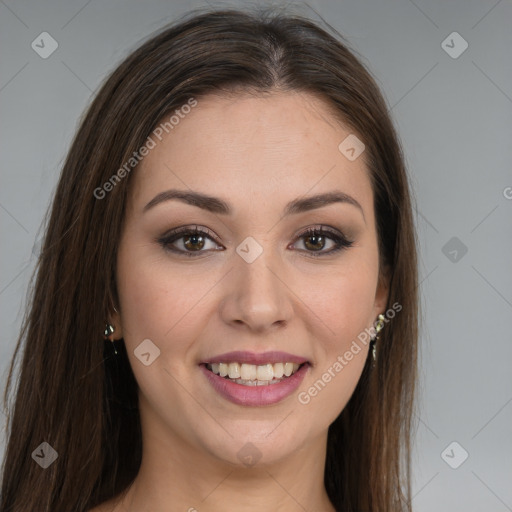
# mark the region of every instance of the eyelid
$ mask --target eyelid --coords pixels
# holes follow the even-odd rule
[[[341,230],[325,224],[317,224],[303,229],[295,236],[291,246],[295,245],[302,237],[315,235],[326,236],[332,240],[336,245],[334,248],[327,251],[311,251],[299,250],[299,253],[306,253],[313,257],[320,257],[330,255],[352,246],[355,241],[349,239]],[[191,226],[184,226],[170,230],[155,240],[158,243],[167,251],[180,255],[194,256],[203,253],[213,252],[211,249],[206,251],[201,250],[197,251],[184,251],[180,249],[171,248],[171,244],[182,238],[186,235],[191,235],[196,234],[210,239],[218,245],[222,246],[217,237],[211,230],[202,226],[195,225]]]
[[[154,241],[161,245],[164,250],[174,254],[194,257],[203,253],[211,252],[211,250],[207,251],[198,251],[195,253],[192,251],[185,251],[171,247],[171,242],[173,243],[187,235],[194,234],[210,239],[219,246],[223,245],[217,240],[217,236],[209,229],[203,226],[195,225],[191,226],[189,225],[169,230],[162,235],[156,238]]]
[[[296,237],[291,245],[295,245],[296,242],[306,236],[318,235],[327,237],[334,241],[335,247],[327,251],[308,251],[300,250],[299,253],[304,253],[311,257],[318,258],[327,257],[348,248],[352,247],[355,241],[355,240],[349,238],[340,230],[328,225],[320,224],[322,225],[310,226],[301,231]]]
[[[203,226],[195,225],[190,226],[185,226],[169,230],[170,231],[165,232],[162,236],[158,237],[158,240],[163,240],[168,239],[172,237],[176,237],[181,234],[192,234],[197,232],[198,235],[207,235],[213,239],[217,244],[221,245],[215,233],[209,229]]]
[[[298,238],[307,234],[311,232],[318,231],[324,234],[332,234],[340,237],[341,238],[346,238],[343,232],[338,229],[328,225],[324,224],[316,224],[318,225],[313,225],[303,229],[296,237]]]

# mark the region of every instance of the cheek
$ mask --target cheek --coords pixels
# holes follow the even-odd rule
[[[150,245],[138,245],[127,240],[130,250],[120,250],[117,279],[121,306],[124,340],[130,354],[144,339],[149,339],[161,350],[160,362],[167,359],[167,364],[173,365],[179,359],[184,363],[191,340],[197,337],[202,327],[201,320],[207,315],[204,309],[208,303],[205,293],[215,285],[215,278],[212,273],[204,273],[202,278],[198,279],[196,270],[191,267],[184,269],[172,266],[163,251],[161,255]]]
[[[365,330],[371,326],[374,320],[373,311],[378,273],[374,258],[370,257],[365,265],[361,263],[350,265],[342,272],[320,282],[316,299],[310,302],[319,313],[322,323],[328,327],[326,336],[316,340],[315,357],[317,363],[310,378],[301,387],[297,398],[302,407],[318,420],[319,425],[327,425],[333,422],[346,405],[356,387],[368,356],[369,346],[369,337]]]
[[[194,293],[188,293],[187,288],[191,281],[182,273],[170,272],[164,256],[155,256],[154,247],[132,245],[129,250],[122,251],[118,263],[118,285],[122,315],[123,335],[130,364],[145,401],[151,403],[151,409],[160,411],[164,417],[169,410],[177,408],[184,411],[191,407],[189,396],[185,393],[180,393],[180,373],[185,363],[193,340],[198,336],[201,326],[198,321],[201,317],[201,298],[206,288],[191,287]],[[148,365],[138,356],[149,351]],[[138,347],[145,347],[144,352]]]
[[[359,276],[354,274],[346,279],[339,282],[340,290],[336,290],[336,300],[337,308],[332,308],[331,313],[335,326],[334,330],[341,335],[337,338],[344,344],[355,337],[363,330],[369,326],[373,309],[375,297],[375,281],[372,275],[366,274]]]
[[[146,338],[155,339],[160,338],[161,325],[164,319],[164,312],[168,301],[171,296],[166,288],[161,276],[156,275],[151,266],[143,265],[137,265],[137,257],[120,261],[118,277],[118,285],[120,294],[123,328],[125,342],[134,348],[136,344]]]
[[[346,351],[340,351],[326,364],[316,368],[314,376],[308,383],[301,387],[297,395],[298,406],[303,413],[314,419],[313,429],[318,433],[324,430],[335,420],[347,405],[360,379],[365,363],[367,355],[367,349],[362,348],[358,354],[353,355],[349,362],[344,355]]]
[[[362,257],[356,264],[349,264],[336,274],[330,273],[324,277],[319,277],[316,288],[317,292],[310,300],[313,308],[319,312],[319,316],[328,329],[324,332],[330,333],[325,340],[325,352],[331,355],[345,349],[359,334],[372,325],[374,320],[373,315],[378,275],[377,265],[370,256],[366,262]]]

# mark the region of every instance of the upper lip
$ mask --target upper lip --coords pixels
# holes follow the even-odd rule
[[[259,365],[290,362],[300,364],[308,362],[307,358],[280,351],[269,351],[261,353],[258,353],[246,351],[233,351],[209,358],[203,361],[203,364],[208,363],[229,363],[236,362],[242,364],[248,364]]]

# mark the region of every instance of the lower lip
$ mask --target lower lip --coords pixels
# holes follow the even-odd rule
[[[199,366],[212,386],[220,395],[232,402],[239,405],[254,406],[261,406],[273,404],[282,400],[291,394],[299,387],[309,368],[309,364],[305,363],[294,374],[289,377],[285,378],[279,383],[260,386],[246,386],[232,381],[218,375],[207,369],[204,363]]]

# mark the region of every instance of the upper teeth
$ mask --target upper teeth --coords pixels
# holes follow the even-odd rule
[[[284,376],[288,377],[297,371],[299,364],[290,362],[260,365],[233,363],[211,363],[206,366],[214,373],[224,377],[228,376],[231,379],[253,380],[264,381],[271,381],[274,379],[280,379]]]

